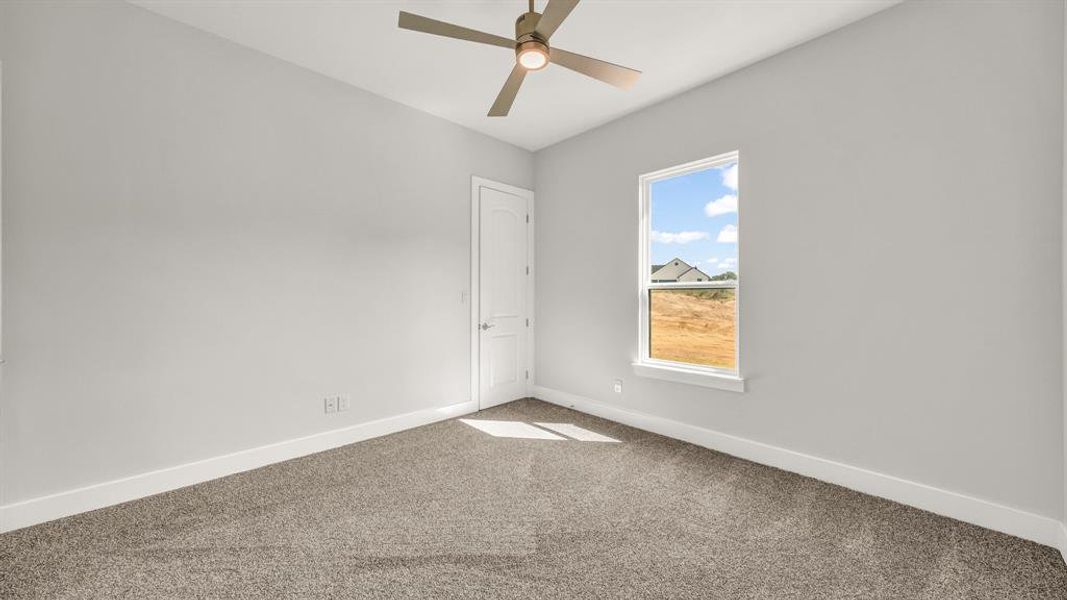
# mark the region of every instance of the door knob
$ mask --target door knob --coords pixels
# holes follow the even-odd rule
[[[496,325],[492,324],[485,322],[487,323],[482,323],[479,328],[483,331],[485,331],[495,326]]]

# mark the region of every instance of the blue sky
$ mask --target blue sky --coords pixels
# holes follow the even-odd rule
[[[729,271],[737,272],[737,162],[655,182],[651,186],[651,263],[662,264],[677,257],[711,275]]]

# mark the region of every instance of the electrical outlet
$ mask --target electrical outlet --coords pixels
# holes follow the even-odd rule
[[[337,397],[337,412],[345,411],[349,410],[351,398],[348,394],[343,394]]]
[[[324,407],[325,413],[332,413],[337,412],[338,408],[338,397],[327,397],[324,401]]]
[[[620,379],[615,379],[613,386],[614,393],[619,394],[623,393],[623,381]]]

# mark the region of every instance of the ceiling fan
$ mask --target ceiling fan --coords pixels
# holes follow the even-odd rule
[[[555,48],[548,45],[551,36],[575,7],[579,0],[549,0],[542,14],[535,12],[534,0],[529,0],[529,11],[517,17],[515,40],[401,11],[398,24],[400,28],[491,45],[514,49],[516,56],[516,64],[488,113],[490,117],[507,116],[527,72],[543,69],[551,62],[623,89],[629,89],[642,73],[636,70]]]

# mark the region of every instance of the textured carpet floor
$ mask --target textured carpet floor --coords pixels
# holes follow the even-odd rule
[[[1067,598],[1067,568],[1053,549],[532,400],[523,400],[470,416],[475,419],[568,423],[617,439],[620,443],[494,437],[458,420],[447,421],[0,536],[0,598],[8,599],[453,598],[974,599]]]

